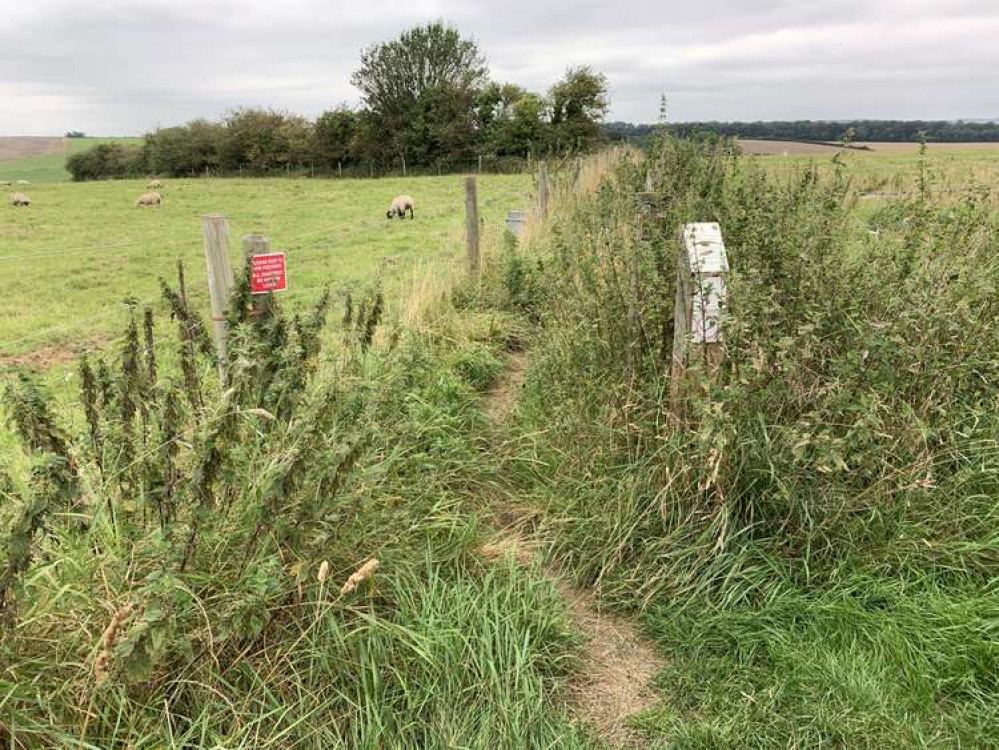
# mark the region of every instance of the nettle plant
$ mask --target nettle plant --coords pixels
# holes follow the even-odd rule
[[[92,601],[111,598],[92,618],[105,624],[115,610],[94,666],[98,684],[109,679],[135,683],[153,680],[173,662],[190,660],[208,648],[216,655],[260,635],[291,589],[286,569],[302,570],[310,549],[327,540],[338,499],[366,445],[363,408],[341,408],[336,378],[317,378],[331,293],[326,292],[307,314],[287,316],[270,295],[252,304],[246,274],[236,283],[228,313],[230,337],[225,379],[219,379],[217,358],[205,325],[188,303],[181,267],[178,286],[161,285],[176,333],[170,342],[157,342],[153,313],[134,306],[121,344],[115,355],[79,360],[81,419],[76,434],[59,422],[49,398],[31,377],[21,374],[6,389],[7,415],[21,442],[28,470],[0,472],[0,627],[16,637],[18,609],[30,604],[31,592],[25,584],[31,566],[61,555],[60,548],[92,551],[106,579]],[[362,299],[343,346],[347,355],[369,346],[382,316],[383,299],[377,292]],[[5,648],[17,649],[17,637],[3,639]]]

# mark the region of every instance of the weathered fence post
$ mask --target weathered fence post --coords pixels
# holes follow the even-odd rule
[[[204,244],[215,342],[218,356],[220,378],[225,382],[227,375],[228,354],[227,337],[227,325],[225,314],[234,282],[229,252],[228,218],[221,214],[206,214],[202,216]]]
[[[548,213],[549,195],[549,187],[547,167],[545,161],[540,161],[538,165],[538,214],[541,219],[546,218]]]
[[[402,174],[404,178],[407,174],[407,171],[405,155],[403,154],[401,158],[402,162]]]
[[[682,226],[677,263],[676,296],[674,319],[674,337],[671,372],[671,393],[675,398],[679,393],[686,369],[692,359],[699,360],[710,374],[716,372],[724,355],[720,320],[727,303],[726,277],[729,267],[720,227],[717,223],[690,223]]]
[[[478,157],[478,163],[477,172],[481,174],[482,170],[482,160],[483,158],[481,154]]]
[[[338,178],[342,178],[342,161],[338,161],[337,169],[338,171]]]
[[[468,175],[465,181],[466,236],[468,253],[469,269],[471,273],[476,273],[479,269],[480,264],[479,247],[479,229],[476,178]]]
[[[270,252],[270,243],[269,238],[260,234],[255,233],[244,235],[242,239],[244,258],[244,264],[248,269],[252,267],[252,258],[256,255],[266,254]],[[253,296],[252,301],[253,316],[260,316],[266,308],[264,299],[259,296]]]

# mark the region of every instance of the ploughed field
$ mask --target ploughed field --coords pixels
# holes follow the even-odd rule
[[[281,301],[294,307],[314,301],[328,282],[334,287],[372,281],[378,276],[403,279],[415,265],[453,258],[464,228],[463,177],[455,176],[368,180],[284,179],[166,179],[161,190],[165,204],[158,208],[136,208],[135,199],[147,190],[145,180],[35,184],[14,187],[29,194],[33,205],[15,209],[5,199],[0,208],[0,271],[5,279],[7,303],[0,312],[0,365],[31,363],[45,364],[72,359],[77,352],[101,345],[120,334],[128,313],[126,298],[159,304],[159,277],[174,281],[178,260],[184,261],[189,295],[204,313],[209,307],[200,217],[207,212],[228,215],[233,259],[239,261],[241,236],[255,231],[269,236],[272,249],[288,253],[289,288]],[[479,210],[485,233],[502,231],[507,210],[526,207],[531,180],[525,175],[485,175],[479,177]],[[415,220],[386,220],[386,209],[393,197],[404,192],[415,198]]]

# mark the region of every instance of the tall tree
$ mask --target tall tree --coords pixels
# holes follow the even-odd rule
[[[369,125],[383,156],[408,156],[410,161],[428,163],[445,155],[452,157],[470,149],[475,139],[474,110],[476,92],[486,82],[488,69],[475,41],[462,37],[456,28],[437,22],[407,30],[396,40],[371,46],[362,52],[360,68],[352,74],[351,81],[361,93],[370,117]]]
[[[586,151],[592,149],[600,137],[600,125],[609,108],[607,93],[607,79],[603,74],[595,72],[587,65],[568,69],[564,77],[553,86],[549,94],[552,116],[551,122],[561,149],[569,151]]]

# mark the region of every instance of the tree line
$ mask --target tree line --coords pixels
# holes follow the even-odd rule
[[[711,132],[719,135],[753,139],[839,142],[849,131],[853,141],[916,142],[924,133],[928,141],[947,142],[999,142],[999,122],[899,120],[813,121],[796,121],[719,122],[715,121],[672,123],[661,125],[634,124],[623,122],[606,123],[602,128],[608,140],[624,140],[642,142],[648,139],[656,129],[662,127],[677,135],[688,136],[696,133]]]
[[[75,181],[148,175],[180,176],[204,173],[268,174],[280,171],[343,172],[369,174],[403,170],[442,171],[467,168],[482,158],[489,169],[519,168],[529,157],[581,153],[593,149],[603,137],[600,125],[609,107],[606,77],[586,66],[571,68],[543,94],[491,79],[486,61],[474,40],[462,37],[457,29],[439,22],[409,29],[396,39],[366,48],[350,81],[361,93],[361,107],[334,107],[313,120],[294,114],[267,109],[240,108],[218,121],[197,119],[182,125],[158,129],[144,136],[141,145],[103,144],[70,156],[66,166]]]

